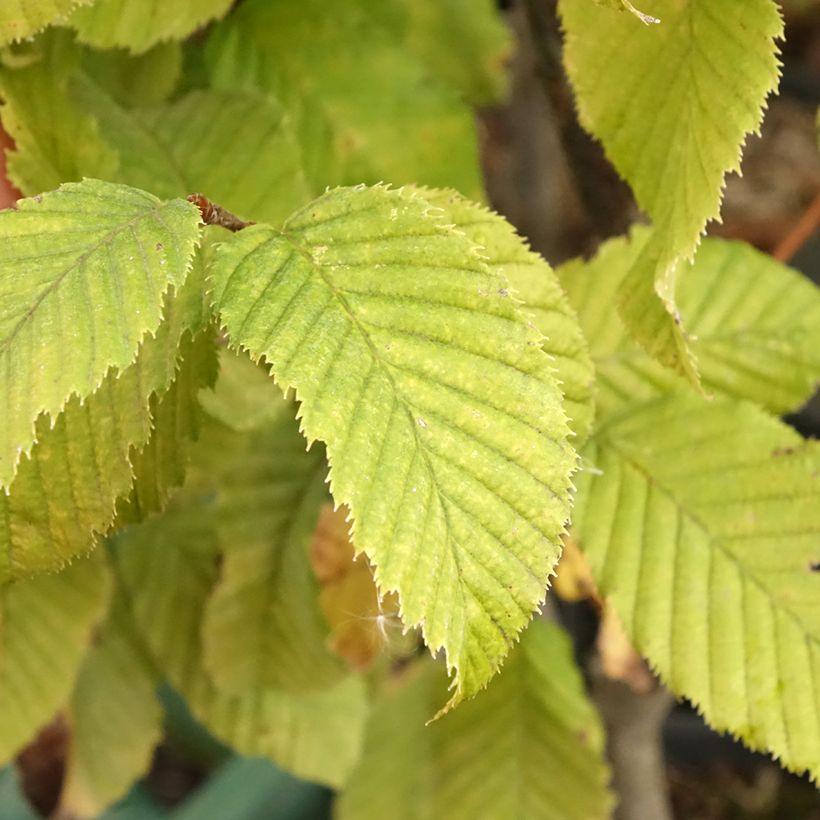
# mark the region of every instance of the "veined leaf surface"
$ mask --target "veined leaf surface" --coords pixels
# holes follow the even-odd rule
[[[155,332],[161,320],[163,296],[171,286],[181,287],[188,272],[199,233],[200,214],[194,206],[180,199],[164,203],[143,191],[93,180],[64,185],[55,192],[21,201],[17,210],[0,211],[0,397],[4,422],[0,430],[0,487],[9,487],[22,454],[29,452],[35,440],[35,422],[41,414],[55,418],[74,394],[82,400],[98,388],[111,367],[123,370],[133,362],[145,334]]]
[[[7,494],[0,494],[0,582],[59,568],[66,562],[92,548],[98,536],[108,531],[115,519],[139,517],[140,511],[156,510],[162,503],[169,486],[182,481],[184,436],[196,433],[196,405],[198,389],[212,381],[214,352],[212,334],[204,328],[209,318],[203,311],[201,268],[197,266],[178,293],[166,298],[165,317],[155,336],[148,336],[140,347],[135,362],[120,373],[110,370],[100,387],[82,403],[75,395],[51,427],[45,417],[37,421],[37,443],[23,460]],[[161,459],[154,458],[158,438],[165,443]]]
[[[401,820],[471,820],[475,818],[553,818],[557,820],[603,820],[610,815],[613,800],[607,789],[608,772],[603,760],[603,732],[596,711],[587,698],[568,640],[557,626],[536,621],[529,627],[497,678],[474,700],[429,727],[424,724],[443,693],[443,676],[434,662],[421,662],[387,693],[370,718],[363,755],[338,803],[339,820],[375,820],[389,816]]]
[[[755,749],[769,749],[790,769],[820,775],[820,576],[815,570],[820,539],[820,448],[751,405],[720,398],[707,403],[692,395],[679,394],[635,406],[606,423],[583,452],[584,464],[597,468],[580,474],[572,533],[589,559],[598,589],[611,600],[628,635],[673,691],[692,700],[714,728],[731,731]]]
[[[249,432],[239,433],[212,424],[204,445],[214,447],[222,454],[213,471],[216,525],[223,556],[219,579],[206,607],[203,625],[203,664],[217,687],[227,693],[240,694],[265,687],[302,692],[325,689],[345,676],[346,666],[328,650],[330,630],[319,609],[319,588],[309,563],[309,545],[322,505],[328,497],[325,482],[327,467],[322,446],[316,445],[308,453],[297,425],[295,403],[284,400],[270,378],[267,401],[278,409],[276,419]]]
[[[219,693],[202,667],[201,624],[205,607],[217,579],[217,559],[219,552],[208,494],[197,503],[179,496],[162,516],[155,517],[120,534],[116,540],[117,563],[142,634],[161,670],[185,698],[195,716],[218,737],[233,746],[240,754],[271,757],[277,764],[299,776],[338,787],[346,778],[359,755],[366,713],[363,681],[353,676],[322,692],[294,693],[272,688],[257,688],[239,696]]]
[[[212,270],[214,300],[233,342],[266,359],[282,388],[296,387],[305,435],[326,442],[334,499],[352,510],[354,544],[372,560],[382,592],[398,591],[406,626],[420,625],[432,652],[443,647],[456,674],[453,703],[478,691],[492,676],[544,596],[549,575],[560,553],[560,536],[569,513],[571,475],[575,462],[560,394],[539,334],[522,318],[500,273],[481,259],[478,246],[443,220],[440,213],[417,194],[377,187],[333,190],[287,220],[282,233],[263,225],[244,230],[220,248]]]
[[[592,428],[594,409],[592,394],[595,372],[578,320],[553,270],[543,257],[530,250],[526,242],[505,219],[481,205],[466,199],[455,192],[446,190],[420,189],[421,196],[443,210],[446,221],[452,223],[482,248],[482,254],[489,265],[500,272],[510,283],[514,296],[524,301],[522,311],[532,316],[536,327],[543,335],[542,349],[553,358],[554,369],[564,397],[564,405],[573,431],[582,443]]]
[[[77,561],[60,573],[23,580],[14,584],[0,586],[0,712],[3,716],[0,726],[0,763],[6,763],[50,721],[69,698],[77,672],[90,642],[93,628],[104,616],[109,594],[109,574],[100,554]]]
[[[648,0],[640,4],[642,11],[662,20],[660,25],[645,26],[633,15],[591,4],[588,0],[561,0],[560,9],[565,35],[565,65],[574,87],[581,123],[602,142],[608,158],[630,184],[639,203],[656,224],[655,238],[636,261],[620,292],[621,313],[629,330],[652,355],[680,370],[694,372],[684,336],[676,322],[675,275],[680,261],[692,258],[707,222],[718,217],[725,173],[738,169],[744,138],[760,126],[766,98],[775,89],[779,76],[776,40],[783,35],[783,23],[775,0],[754,0],[740,4],[730,0]],[[653,287],[666,306],[666,314],[653,293]]]
[[[678,300],[683,321],[691,333],[691,345],[699,361],[704,389],[752,401],[779,415],[794,410],[809,398],[820,380],[820,289],[805,277],[743,243],[707,238],[679,284]],[[631,341],[612,307],[618,287],[649,238],[649,230],[636,227],[628,240],[619,238],[606,243],[589,263],[576,259],[560,267],[557,272],[580,319],[597,371],[597,399],[602,417],[621,409],[625,402],[638,402],[666,392],[685,390],[685,384],[669,370],[659,365]]]

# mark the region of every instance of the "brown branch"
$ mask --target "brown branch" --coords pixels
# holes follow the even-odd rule
[[[772,254],[774,258],[782,262],[789,262],[810,238],[814,232],[820,227],[820,192],[817,195],[798,221],[785,237],[779,242]]]
[[[187,197],[188,201],[196,205],[200,210],[203,222],[207,225],[217,225],[233,232],[237,232],[255,224],[253,221],[246,221],[211,201],[201,193],[196,193]]]

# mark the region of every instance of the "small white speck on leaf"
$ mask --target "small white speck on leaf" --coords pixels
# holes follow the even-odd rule
[[[427,428],[427,424],[425,420],[421,418],[418,418],[418,423],[421,428],[425,429]]]

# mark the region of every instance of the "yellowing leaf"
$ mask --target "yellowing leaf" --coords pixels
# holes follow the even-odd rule
[[[572,531],[588,559],[599,590],[613,605],[629,638],[673,691],[692,700],[714,728],[731,731],[754,749],[769,749],[790,769],[820,774],[820,612],[816,566],[820,536],[820,450],[815,442],[805,442],[794,431],[750,405],[724,399],[707,402],[682,394],[635,405],[603,426],[583,452],[584,464],[595,467],[580,474]]]
[[[705,390],[754,401],[778,415],[795,410],[811,396],[820,380],[820,291],[810,280],[743,243],[706,238],[694,262],[681,279],[678,297],[682,319],[691,332],[691,345],[699,361]],[[602,418],[622,409],[624,404],[687,388],[672,372],[658,365],[630,340],[622,323],[611,307],[619,285],[650,238],[647,229],[634,229],[629,240],[619,239],[606,243],[589,263],[574,259],[557,270],[588,340],[597,373],[597,401]]]
[[[782,36],[783,24],[775,0],[753,0],[741,4],[731,0],[648,0],[640,5],[645,13],[662,21],[660,25],[646,26],[630,14],[591,5],[589,0],[561,0],[560,9],[565,35],[565,64],[573,85],[581,123],[601,141],[608,157],[631,186],[640,205],[653,220],[657,233],[620,288],[621,314],[630,332],[653,356],[694,378],[693,361],[676,318],[675,280],[680,261],[692,259],[707,221],[718,217],[725,174],[738,168],[745,136],[759,127],[766,98],[775,89],[779,75],[776,40]]]
[[[536,328],[543,334],[542,349],[552,358],[555,373],[564,397],[564,405],[573,431],[581,444],[586,439],[592,427],[594,408],[592,393],[595,372],[578,320],[552,268],[540,255],[534,253],[506,220],[483,206],[465,199],[454,191],[421,189],[421,196],[443,210],[445,220],[452,223],[478,245],[486,262],[508,280],[513,295],[524,301],[522,311],[532,316]]]
[[[429,727],[424,723],[443,695],[443,676],[432,662],[420,663],[388,691],[369,721],[363,757],[338,801],[339,820],[366,820],[389,817],[399,820],[472,820],[476,818],[560,818],[564,820],[602,820],[611,815],[612,799],[607,789],[608,772],[602,759],[603,735],[599,719],[585,695],[569,642],[557,626],[535,621],[528,629],[498,677],[478,697]]]
[[[323,506],[311,544],[311,557],[314,570],[321,587],[320,605],[332,629],[332,649],[355,667],[365,670],[391,642],[391,631],[396,627],[401,628],[398,613],[398,601],[395,595],[381,597],[376,586],[372,569],[364,556],[355,557],[355,548],[349,538],[348,511],[344,506],[334,510],[331,504]]]
[[[55,418],[74,394],[83,400],[99,387],[110,368],[124,369],[135,360],[141,340],[159,327],[163,296],[171,286],[181,287],[188,272],[199,232],[199,212],[190,203],[178,200],[163,203],[143,191],[92,180],[64,185],[57,191],[18,202],[18,210],[0,211],[0,398],[4,422],[0,430],[0,487],[9,487],[22,454],[29,452],[35,440],[35,422],[41,413]]]
[[[499,668],[507,652],[545,595],[548,576],[560,552],[560,536],[569,513],[571,473],[575,463],[560,393],[537,331],[526,323],[510,296],[506,280],[480,257],[478,247],[418,195],[378,187],[333,190],[287,220],[282,233],[262,225],[246,229],[220,247],[212,272],[214,300],[233,342],[266,359],[282,388],[296,387],[305,435],[326,442],[334,498],[352,511],[354,545],[372,560],[381,592],[398,591],[405,626],[420,625],[430,650],[446,649],[449,667],[456,669],[452,704],[479,691]]]

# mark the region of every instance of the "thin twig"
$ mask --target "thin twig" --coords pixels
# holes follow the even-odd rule
[[[244,220],[211,201],[201,193],[196,193],[187,197],[188,201],[196,205],[200,210],[203,222],[207,225],[217,225],[233,232],[237,232],[256,223]]]
[[[789,233],[778,243],[773,253],[773,257],[782,262],[789,262],[810,238],[814,232],[820,227],[820,191]]]

